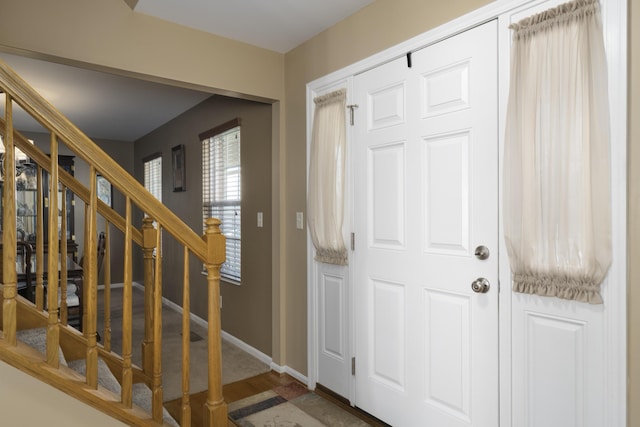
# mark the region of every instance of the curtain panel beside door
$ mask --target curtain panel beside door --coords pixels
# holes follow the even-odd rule
[[[345,127],[346,89],[341,89],[313,99],[315,106],[312,133],[309,173],[308,202],[308,223],[312,241],[316,250],[315,260],[319,262],[341,265],[347,265],[347,251],[344,241],[342,231],[344,212],[346,133]]]
[[[504,167],[504,231],[513,278],[514,291],[601,304],[600,285],[611,263],[611,212],[609,118],[606,63],[599,4],[594,0],[577,0],[528,18],[512,25],[513,35],[511,78],[505,138]]]

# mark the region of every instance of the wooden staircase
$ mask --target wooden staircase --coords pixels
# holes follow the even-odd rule
[[[2,276],[0,280],[1,300],[0,363],[7,363],[128,424],[138,426],[163,425],[162,364],[162,279],[161,234],[167,233],[183,246],[183,311],[182,344],[183,366],[181,426],[191,426],[189,391],[189,297],[190,293],[189,262],[193,257],[206,266],[208,292],[208,394],[205,406],[205,426],[227,426],[227,410],[222,396],[219,291],[220,267],[225,258],[225,237],[220,233],[219,220],[212,218],[206,221],[206,230],[203,236],[198,235],[157,199],[5,64],[0,60],[0,91],[5,94],[4,119],[0,119],[0,131],[5,147],[4,170],[15,170],[15,147],[20,148],[37,166],[37,186],[38,196],[35,258],[47,262],[49,274],[44,278],[43,262],[36,263],[36,297],[33,303],[17,295],[16,248],[16,191],[15,173],[4,174],[2,229]],[[62,212],[61,236],[66,236],[66,198],[50,197],[49,215],[44,219],[42,202],[44,194],[57,194],[59,187],[85,203],[84,215],[83,310],[83,332],[66,325],[66,306],[58,304],[58,285],[65,293],[66,279],[58,277],[59,254],[66,254],[66,240],[58,237],[58,211]],[[132,260],[136,253],[142,253],[144,269],[145,309],[145,336],[142,345],[142,367],[132,364]],[[111,352],[110,310],[110,270],[115,265],[122,265],[124,278],[122,356]],[[12,113],[17,105],[26,111],[50,133],[49,155],[34,146],[14,128]],[[105,330],[97,331],[98,316],[97,217],[102,216],[106,224],[106,252],[104,260]],[[86,186],[58,166],[58,154],[61,143],[90,166],[89,180]],[[99,173],[126,197],[126,212],[122,215],[97,198],[96,177]],[[38,350],[18,340],[18,330],[46,328],[46,352]],[[151,391],[151,408],[149,412],[134,404],[134,384],[145,383]],[[119,382],[119,393],[99,385],[99,360],[103,361]],[[121,233],[124,240],[124,250],[120,261],[108,251],[113,233]],[[61,363],[61,351],[66,361],[85,360],[86,375],[81,375]],[[140,229],[132,225],[132,211],[135,206],[146,214]],[[45,221],[49,223],[48,252],[44,252],[43,233]],[[50,188],[43,188],[43,171],[49,174]],[[142,250],[134,252],[134,244]]]

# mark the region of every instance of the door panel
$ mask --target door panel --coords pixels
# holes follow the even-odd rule
[[[414,53],[411,69],[403,57],[355,77],[354,97],[358,105],[354,151],[354,211],[357,245],[353,256],[356,302],[356,405],[395,426],[498,426],[498,240],[497,35],[495,22],[491,22]],[[488,293],[472,292],[471,283],[482,276],[491,284]],[[483,244],[493,253],[483,261],[474,256],[475,247]]]
[[[349,303],[349,280],[346,267],[320,263],[315,266],[317,289],[317,314],[318,318],[317,339],[318,344],[317,359],[317,382],[343,396],[348,396],[351,385],[351,363],[352,351],[349,334],[350,329],[348,313]]]

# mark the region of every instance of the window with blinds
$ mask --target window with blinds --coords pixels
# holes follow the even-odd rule
[[[160,201],[162,201],[162,160],[161,153],[157,153],[148,157],[143,160],[144,166],[144,187],[155,197]],[[153,257],[156,257],[157,253],[157,248],[153,248]],[[157,228],[156,222],[154,220],[153,226]],[[162,250],[162,243],[161,248]]]
[[[219,218],[221,222],[221,232],[226,238],[226,261],[221,268],[221,276],[236,282],[240,282],[241,276],[241,168],[240,145],[240,130],[239,121],[234,120],[201,135],[203,154],[203,221],[211,217]]]
[[[144,160],[144,187],[161,202],[162,200],[162,156],[158,153]]]

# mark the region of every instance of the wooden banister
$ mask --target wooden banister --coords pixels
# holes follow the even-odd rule
[[[17,243],[16,228],[15,185],[15,174],[5,174],[5,190],[3,194],[3,232],[2,236],[3,242],[3,266],[15,266]],[[3,293],[3,329],[4,337],[9,344],[13,346],[17,345],[16,336],[16,311],[17,277],[15,268],[3,268],[3,274],[2,281],[4,286]],[[15,170],[15,161],[12,114],[12,102],[10,94],[6,94],[5,115],[8,124],[7,131],[4,141],[6,154],[4,166],[5,170]]]
[[[190,327],[190,289],[189,266],[189,250],[185,246],[184,250],[183,267],[183,302],[182,325],[182,390],[181,417],[182,425],[187,426],[191,425],[191,414],[190,397],[189,393],[190,389],[190,336],[191,332]]]
[[[151,215],[181,244],[190,248],[193,254],[203,262],[207,262],[207,248],[205,242],[173,212],[154,197],[149,197],[148,191],[136,180],[80,130],[55,109],[52,105],[33,89],[18,75],[2,61],[0,61],[0,85],[7,94],[7,98],[11,98],[41,124],[59,137],[71,151],[88,163],[95,165],[97,171],[101,174],[115,187],[124,194],[128,194],[134,204],[147,213]]]
[[[13,132],[15,145],[19,148],[32,160],[40,167],[50,173],[49,166],[49,156],[28,141],[23,135],[16,131]],[[86,204],[88,204],[90,195],[89,189],[82,184],[72,175],[62,168],[59,172],[60,182],[64,185]],[[98,211],[104,218],[123,232],[125,231],[125,220],[112,208],[98,198]],[[142,236],[139,230],[133,229],[133,239],[138,245],[142,246]],[[6,131],[6,127],[5,120],[0,119],[0,134],[4,135]],[[38,175],[41,176],[41,170]]]
[[[222,393],[222,385],[219,380],[222,375],[220,299],[220,269],[226,258],[225,243],[225,237],[221,234],[220,227],[221,222],[217,219],[209,218],[206,222],[205,236],[208,250],[208,261],[206,265],[208,288],[208,345],[209,359],[208,376],[208,391],[204,414],[205,425],[219,427],[225,427],[227,410]]]
[[[48,254],[47,305],[48,312],[47,337],[47,363],[55,368],[59,368],[59,354],[58,349],[59,345],[58,310],[58,266],[59,260],[58,231],[57,227],[58,221],[58,197],[49,197],[49,225],[48,241],[50,242]],[[51,134],[50,143],[51,156],[50,157],[50,164],[51,174],[49,194],[57,194],[58,190],[58,142],[55,134]],[[50,224],[56,224],[55,228]]]
[[[16,176],[12,173],[5,174],[2,223],[3,263],[1,304],[0,358],[41,377],[72,396],[82,396],[86,402],[132,425],[157,425],[163,423],[162,348],[162,232],[169,233],[184,249],[183,272],[182,407],[182,426],[191,425],[191,410],[189,396],[190,294],[189,259],[191,254],[204,263],[208,274],[208,390],[205,414],[206,425],[220,427],[227,426],[227,408],[222,395],[221,327],[220,310],[220,268],[225,259],[225,239],[220,230],[220,220],[207,219],[205,235],[200,236],[153,196],[135,179],[0,60],[0,91],[6,95],[5,118],[0,120],[0,131],[6,147],[4,169],[10,171],[16,168],[15,148],[19,148],[37,165],[36,206],[36,282],[36,306],[17,295],[16,255]],[[57,198],[59,187],[65,196],[68,190],[84,202],[84,255],[82,289],[83,317],[81,333],[67,325],[66,270],[58,273],[59,257],[67,254],[67,197]],[[110,225],[124,234],[122,325],[122,357],[111,352]],[[145,296],[145,331],[142,346],[142,369],[132,364],[133,334],[133,242],[142,247]],[[50,132],[50,155],[46,154],[13,128],[13,104],[19,105]],[[104,345],[98,344],[98,306],[97,215],[105,218],[104,329]],[[58,166],[59,144],[63,144],[90,166],[88,187]],[[97,198],[96,176],[98,172],[123,194],[126,202],[124,217]],[[17,339],[17,329],[46,327],[46,352],[41,361]],[[98,356],[104,360],[122,386],[118,404],[98,384]],[[146,415],[133,404],[133,383],[143,382],[151,388],[151,413]],[[61,347],[69,360],[85,359],[86,363],[85,384],[60,364],[59,353]],[[134,205],[147,214],[140,231],[132,226],[132,212]],[[45,256],[43,231],[48,220],[48,251]],[[45,195],[49,193],[49,218],[43,218]],[[49,173],[49,189],[44,189],[43,174]],[[47,267],[48,274],[45,279],[43,267]],[[20,352],[31,355],[21,359]],[[60,208],[62,221],[58,223]]]
[[[132,403],[132,391],[133,379],[131,366],[132,364],[132,301],[132,255],[131,232],[132,228],[131,221],[132,216],[130,199],[127,196],[125,210],[126,225],[123,259],[124,269],[123,308],[122,347],[122,354],[124,362],[122,369],[122,402],[126,407],[131,407]]]
[[[144,339],[142,345],[142,362],[144,371],[151,374],[153,367],[153,327],[154,319],[153,302],[154,294],[153,279],[154,275],[153,264],[153,253],[156,243],[156,230],[153,225],[153,220],[147,216],[143,220],[142,232],[143,236],[143,275],[145,300],[144,309]]]
[[[155,246],[156,251],[154,275],[153,298],[153,321],[152,325],[153,335],[153,352],[152,375],[152,418],[157,421],[162,421],[162,404],[163,400],[162,379],[162,302],[161,298],[162,292],[162,266],[161,225],[158,224]]]

